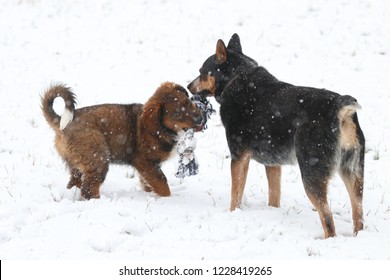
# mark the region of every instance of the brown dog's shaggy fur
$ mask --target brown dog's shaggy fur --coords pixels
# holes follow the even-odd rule
[[[141,183],[146,191],[153,191],[162,196],[170,196],[170,191],[167,180],[160,167],[161,163],[168,159],[177,142],[177,133],[184,129],[198,127],[202,122],[201,112],[189,98],[185,89],[177,84],[167,82],[161,85],[145,105],[139,104],[122,105],[116,104],[106,104],[86,107],[75,110],[75,96],[69,88],[61,84],[51,86],[42,97],[42,108],[44,116],[49,124],[55,131],[55,146],[58,152],[69,168],[70,172],[70,180],[67,187],[71,189],[74,185],[81,189],[82,196],[87,199],[100,197],[99,189],[105,178],[109,168],[109,163],[126,164],[132,165],[139,172]],[[53,102],[58,96],[64,99],[66,108],[61,118],[53,109]]]

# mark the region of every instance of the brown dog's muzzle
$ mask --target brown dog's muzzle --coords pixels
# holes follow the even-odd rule
[[[201,113],[198,114],[194,115],[193,114],[193,119],[196,125],[198,126],[202,125],[203,121],[203,118]]]

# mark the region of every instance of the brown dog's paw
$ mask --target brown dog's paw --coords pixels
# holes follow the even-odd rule
[[[161,189],[155,190],[153,191],[159,195],[159,196],[163,197],[167,197],[171,195],[170,189],[169,188],[167,189]]]
[[[94,199],[98,199],[100,198],[100,194],[98,190],[97,191],[90,188],[83,187],[82,189],[81,187],[81,195],[87,200]]]

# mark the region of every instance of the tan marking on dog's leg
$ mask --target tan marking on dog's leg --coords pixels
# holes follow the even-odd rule
[[[251,157],[249,153],[245,153],[238,157],[239,158],[232,159],[231,164],[231,178],[232,182],[231,197],[231,201],[230,212],[240,207],[244,190],[249,166],[249,162]]]
[[[327,200],[327,186],[328,182],[326,181],[319,186],[313,186],[305,185],[305,190],[311,202],[317,211],[318,212],[323,229],[324,230],[325,238],[333,237],[336,235],[333,217]],[[309,191],[314,188],[320,188],[320,191],[317,190],[314,192]]]
[[[345,184],[350,198],[352,210],[352,215],[354,226],[354,235],[357,235],[358,231],[362,230],[364,225],[363,214],[362,200],[363,194],[363,180],[360,176],[352,174],[347,171],[340,171],[340,175]]]
[[[268,180],[269,191],[268,196],[269,196],[268,205],[274,207],[280,207],[281,187],[281,166],[265,166],[267,178]]]

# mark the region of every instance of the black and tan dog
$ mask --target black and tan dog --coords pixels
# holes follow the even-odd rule
[[[220,112],[232,158],[231,165],[232,188],[231,195],[231,211],[240,206],[245,185],[250,158],[265,165],[269,188],[269,206],[280,207],[281,165],[292,164],[298,161],[305,190],[310,200],[319,214],[326,238],[335,236],[335,226],[327,198],[328,183],[334,172],[338,171],[346,186],[351,200],[354,229],[354,235],[363,228],[363,212],[362,207],[365,139],[358,122],[356,111],[360,106],[352,96],[338,94],[324,89],[296,86],[278,80],[254,60],[243,54],[239,37],[234,33],[227,47],[221,39],[217,43],[216,52],[206,60],[200,70],[200,76],[188,85],[189,90],[194,94],[205,96],[214,96],[220,104]]]
[[[165,176],[160,167],[161,163],[168,159],[178,140],[178,131],[189,128],[196,128],[202,125],[202,117],[201,112],[194,103],[190,101],[187,91],[182,87],[176,84],[167,82],[161,85],[154,94],[145,104],[131,104],[127,105],[115,104],[105,104],[75,109],[75,96],[69,88],[61,84],[54,85],[47,90],[42,98],[42,107],[43,113],[48,123],[55,131],[55,146],[58,152],[69,168],[70,174],[69,188],[76,186],[81,189],[81,195],[87,199],[100,197],[99,189],[106,176],[110,163],[133,165],[140,175],[141,182],[146,191],[153,191],[162,196],[170,196],[170,190]],[[57,115],[53,109],[53,102],[56,97],[64,98],[66,106],[63,116]]]

